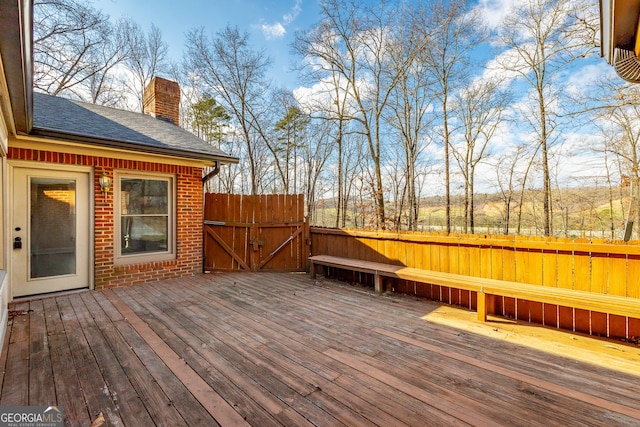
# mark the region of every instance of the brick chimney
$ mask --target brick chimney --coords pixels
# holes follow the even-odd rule
[[[180,88],[177,82],[158,77],[154,77],[144,91],[143,98],[143,110],[145,114],[148,114],[159,119],[174,123],[175,125],[179,125],[179,114]]]

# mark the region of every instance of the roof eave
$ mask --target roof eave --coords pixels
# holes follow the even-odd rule
[[[0,51],[2,58],[16,131],[27,135],[31,130],[33,123],[33,64],[32,59],[33,55],[32,46],[32,0],[2,0],[0,4],[0,26],[3,30],[0,39]]]
[[[232,156],[226,156],[169,148],[157,147],[112,139],[100,138],[48,129],[38,128],[33,128],[30,134],[33,136],[37,136],[54,140],[74,142],[89,145],[95,145],[103,147],[119,149],[130,151],[161,155],[197,160],[213,162],[218,162],[221,164],[231,164],[238,163],[239,159]]]
[[[619,76],[626,81],[634,83],[640,83],[640,63],[636,51],[638,43],[638,22],[640,14],[640,0],[600,0],[601,44],[601,54],[614,68]]]

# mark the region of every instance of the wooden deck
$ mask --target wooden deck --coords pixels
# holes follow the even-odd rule
[[[638,425],[640,418],[640,347],[536,327],[496,321],[483,324],[475,320],[475,313],[397,295],[374,297],[372,289],[353,287],[327,280],[312,281],[305,274],[221,273],[100,292],[85,292],[14,304],[2,355],[0,405],[62,405],[69,426],[88,426],[102,415],[106,426],[213,426],[217,425],[290,426],[441,426],[460,425],[595,426]]]

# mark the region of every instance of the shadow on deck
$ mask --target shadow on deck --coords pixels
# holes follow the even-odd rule
[[[330,280],[313,281],[303,274],[247,273],[220,273],[99,292],[86,292],[13,304],[2,356],[0,405],[59,405],[64,410],[67,426],[86,426],[104,417],[103,425],[192,425],[315,426],[338,425],[418,426],[455,425],[637,425],[640,418],[640,375],[640,347],[508,322],[478,323],[473,312],[397,295],[374,297],[368,288],[352,287]]]

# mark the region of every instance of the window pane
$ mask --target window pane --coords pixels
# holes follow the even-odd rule
[[[75,181],[44,178],[31,178],[31,216],[30,239],[30,278],[39,278],[75,274],[76,268],[76,196]]]
[[[120,190],[121,198],[121,215],[128,215],[161,214],[168,214],[168,204],[169,182],[166,180],[159,180],[132,178],[122,178]]]
[[[121,228],[122,232],[121,247],[121,252],[123,255],[128,254],[150,252],[160,252],[168,250],[168,218],[165,216],[147,216],[143,217],[125,217],[121,218]]]

